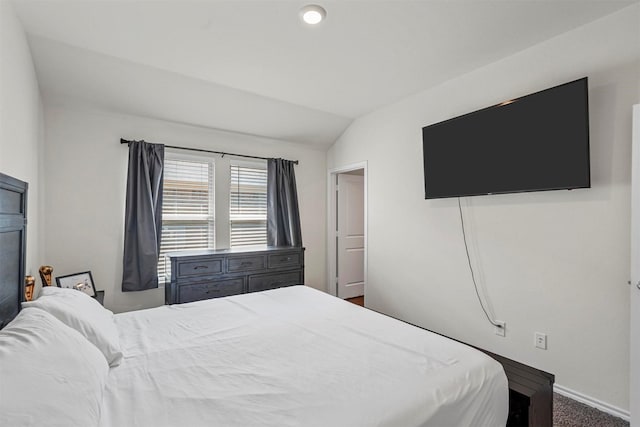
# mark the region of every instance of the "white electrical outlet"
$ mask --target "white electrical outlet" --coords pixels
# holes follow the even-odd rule
[[[505,337],[506,335],[506,322],[497,320],[496,319],[495,323],[501,326],[495,326],[495,334],[499,336]]]
[[[537,332],[536,332],[534,337],[535,339],[535,347],[541,349],[546,350],[547,348],[547,335],[543,333]]]

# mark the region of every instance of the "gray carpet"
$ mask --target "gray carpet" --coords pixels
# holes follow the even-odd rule
[[[553,411],[553,423],[554,427],[629,427],[629,422],[606,413],[555,393],[554,392]]]

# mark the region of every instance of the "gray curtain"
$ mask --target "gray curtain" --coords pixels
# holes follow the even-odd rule
[[[294,167],[294,162],[282,159],[268,159],[267,207],[267,245],[272,246],[302,246],[302,241]]]
[[[147,143],[143,141],[130,141],[129,146],[129,155],[126,202],[122,291],[139,291],[158,287],[157,266],[160,248],[162,221],[163,176],[164,154],[164,145]]]

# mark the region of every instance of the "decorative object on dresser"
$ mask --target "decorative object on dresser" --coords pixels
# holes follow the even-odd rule
[[[35,285],[35,279],[33,276],[29,275],[25,277],[25,301],[31,301],[33,298],[33,293]]]
[[[166,254],[167,264],[170,268],[167,273],[165,288],[165,304],[177,304],[238,294],[260,291],[299,284],[304,284],[304,248],[285,246],[283,247],[266,247],[262,248],[250,247],[215,250],[181,251]]]
[[[51,286],[52,284],[52,276],[53,268],[52,266],[44,265],[39,268],[39,274],[42,281],[42,286]]]

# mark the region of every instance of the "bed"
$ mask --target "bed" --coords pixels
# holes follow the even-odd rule
[[[0,321],[10,322],[0,333],[0,425],[197,426],[505,426],[508,408],[508,382],[501,365],[485,354],[460,343],[357,306],[302,285],[285,288],[114,315],[84,293],[66,289],[45,288],[35,301],[22,304],[23,309],[16,315],[17,306],[2,309]],[[0,286],[20,296],[21,284],[3,280]]]

